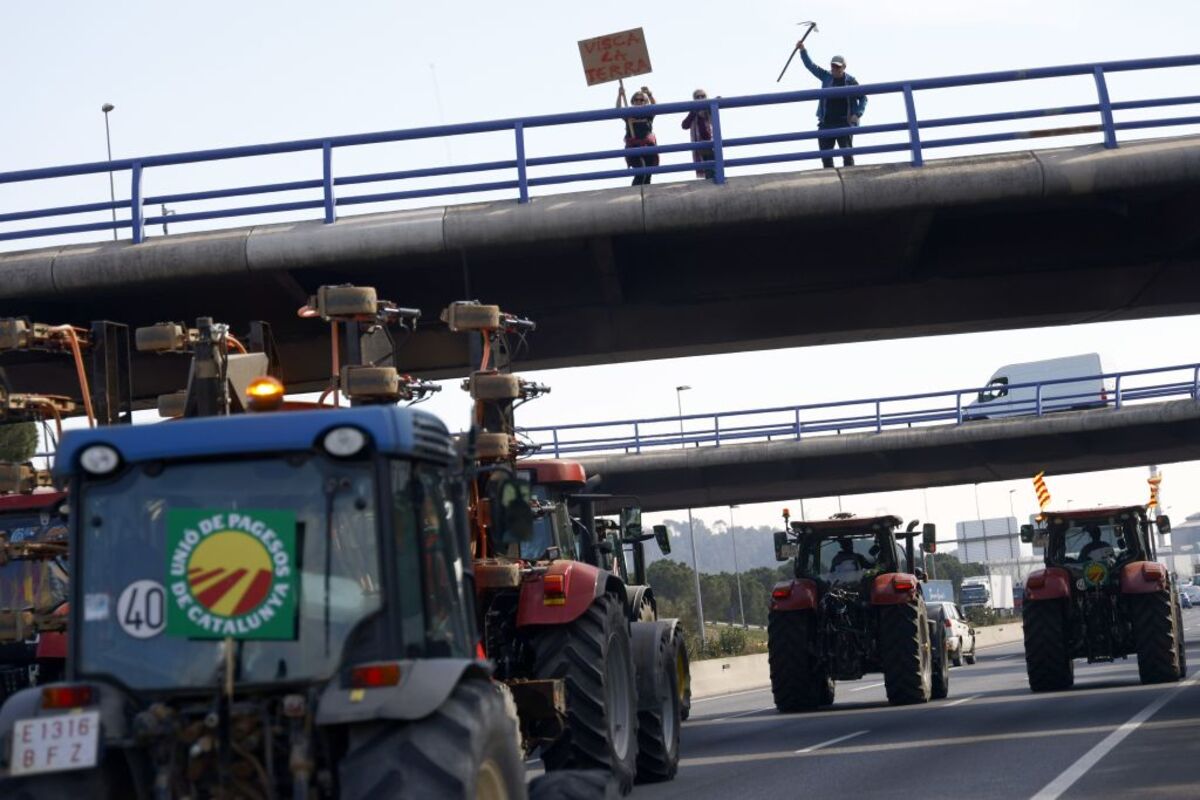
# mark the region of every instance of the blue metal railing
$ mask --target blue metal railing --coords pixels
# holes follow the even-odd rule
[[[143,242],[147,225],[187,222],[321,209],[325,223],[336,222],[339,207],[493,191],[515,191],[519,203],[528,202],[531,188],[642,175],[713,169],[715,183],[724,184],[727,169],[809,160],[831,156],[906,152],[911,165],[920,168],[929,149],[1101,132],[1105,147],[1116,148],[1118,131],[1200,124],[1198,115],[1116,122],[1116,111],[1200,104],[1200,95],[1111,102],[1108,92],[1106,74],[1200,65],[1200,55],[1180,56],[1029,69],[663,104],[653,106],[558,114],[214,149],[0,173],[0,185],[110,172],[128,173],[130,199],[0,213],[0,223],[119,210],[128,212],[128,219],[76,223],[0,232],[0,241],[129,228],[133,243]],[[536,156],[527,155],[525,135],[529,129],[619,119],[650,113],[661,115],[688,112],[706,108],[711,114],[714,141]],[[904,120],[842,129],[792,131],[727,138],[722,133],[722,111],[811,101],[823,97],[896,94],[903,97]],[[913,94],[920,91],[1085,75],[1095,79],[1096,103],[920,120]],[[334,152],[340,148],[493,132],[512,131],[514,138],[514,158],[469,164],[338,176],[334,171]],[[154,195],[144,193],[145,172],[160,167],[310,151],[321,152],[321,177],[293,181]],[[1082,114],[1098,114],[1097,123],[1066,127],[924,139],[921,132],[938,128]],[[728,150],[851,134],[859,136],[905,132],[905,141],[822,151],[817,150],[730,157]],[[713,160],[663,164],[659,166],[531,175],[529,170],[549,166],[657,154],[690,153],[712,149]],[[345,195],[337,191],[344,187],[487,172],[508,173],[504,179],[468,184]],[[310,199],[175,212],[170,216],[145,216],[144,207],[293,192],[314,192]]]
[[[994,386],[843,401],[702,414],[522,428],[525,439],[540,446],[541,452],[558,456],[615,451],[638,453],[654,449],[708,446],[754,441],[797,440],[810,436],[869,432],[943,424],[965,425],[977,420],[1023,416],[1038,416],[1068,410],[1122,408],[1129,404],[1173,398],[1189,398],[1200,401],[1200,363],[1007,385],[1004,394],[984,402],[983,398]]]

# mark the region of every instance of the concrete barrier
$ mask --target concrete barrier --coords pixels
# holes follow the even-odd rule
[[[692,693],[694,698],[713,696],[769,686],[770,682],[769,676],[768,655],[764,653],[754,655],[697,661],[690,664]]]
[[[746,656],[693,661],[691,665],[691,682],[693,698],[711,697],[770,686],[768,656],[764,653]],[[983,648],[1020,641],[1023,637],[1022,624],[1018,622],[976,629],[976,648]]]
[[[1023,628],[1020,620],[1016,622],[993,626],[984,627],[976,629],[976,645],[977,649],[1015,642],[1022,641],[1023,637]]]

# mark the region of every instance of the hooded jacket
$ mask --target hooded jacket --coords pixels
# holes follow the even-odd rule
[[[807,50],[801,50],[802,61],[807,69],[821,82],[823,88],[829,88],[833,86],[833,76],[831,72],[815,64],[809,56]],[[847,96],[848,115],[860,117],[864,114],[867,103],[867,95]],[[817,116],[819,121],[824,120],[825,116],[826,98],[821,96],[818,103]],[[845,73],[845,86],[856,86],[860,84],[851,74]]]

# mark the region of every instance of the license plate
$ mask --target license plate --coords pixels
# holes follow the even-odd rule
[[[18,720],[14,725],[10,772],[15,775],[83,769],[96,766],[100,727],[99,711]]]

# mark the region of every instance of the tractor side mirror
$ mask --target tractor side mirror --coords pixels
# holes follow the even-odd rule
[[[782,531],[778,531],[773,533],[776,560],[782,562],[794,557],[797,555],[798,549],[797,545],[788,541],[788,536],[786,532]]]
[[[654,537],[662,554],[667,555],[671,553],[671,546],[669,530],[666,525],[653,525]]]
[[[633,507],[625,507],[620,510],[620,519],[621,537],[625,539],[636,539],[642,535],[641,508],[635,506]]]
[[[1156,518],[1155,523],[1160,534],[1165,534],[1171,532],[1171,525],[1169,517],[1165,515],[1161,515]]]
[[[925,523],[922,528],[922,549],[927,553],[936,553],[936,525],[933,523]]]
[[[1020,526],[1020,541],[1024,543],[1032,543],[1034,538],[1034,526],[1030,524],[1025,524]]]
[[[530,483],[506,477],[493,485],[492,496],[492,529],[498,541],[508,544],[528,541],[533,538],[534,515]]]

